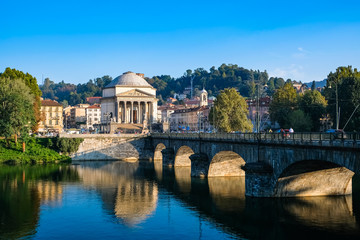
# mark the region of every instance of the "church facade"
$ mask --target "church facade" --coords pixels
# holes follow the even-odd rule
[[[124,74],[116,78],[102,90],[101,107],[101,120],[103,125],[107,124],[112,127],[108,131],[113,131],[118,128],[125,127],[131,127],[146,128],[148,124],[155,123],[157,122],[157,108],[156,89],[149,84],[144,78],[144,74],[129,72],[125,72]]]

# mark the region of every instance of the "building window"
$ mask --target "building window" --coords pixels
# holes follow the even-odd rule
[[[52,125],[52,120],[49,120],[49,125]]]
[[[56,120],[56,125],[59,125],[58,120]]]

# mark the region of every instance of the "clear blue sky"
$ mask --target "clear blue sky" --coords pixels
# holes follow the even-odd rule
[[[9,67],[28,72],[37,78],[40,84],[42,76],[47,77],[56,82],[84,83],[91,79],[105,75],[115,77],[126,71],[142,72],[149,77],[156,75],[168,74],[174,77],[179,77],[188,69],[217,67],[224,63],[229,63],[252,69],[267,70],[270,76],[289,78],[305,82],[324,79],[330,71],[334,71],[337,67],[350,65],[360,68],[360,0],[338,1],[326,0],[298,1],[270,1],[266,0],[252,1],[197,1],[193,0],[171,1],[111,1],[107,0],[95,1],[74,0],[50,1],[32,1],[2,0],[0,6],[0,72]]]

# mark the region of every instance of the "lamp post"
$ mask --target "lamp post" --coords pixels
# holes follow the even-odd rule
[[[108,125],[108,129],[107,128],[108,131],[106,132],[110,133],[110,129],[109,128],[110,128],[110,124],[109,119],[110,114],[111,113],[107,112],[103,114],[106,119],[106,125]]]
[[[336,85],[336,130],[340,129],[339,128],[339,113],[338,98],[338,84],[336,83],[335,87]]]
[[[256,132],[259,133],[260,129],[259,130],[260,126],[260,115],[259,110],[260,112],[260,103],[259,99],[260,95],[260,86],[261,85],[257,84],[257,95],[256,110]]]
[[[335,84],[335,88],[336,102],[336,130],[340,129],[339,128],[339,113],[338,98],[338,83],[335,81],[332,82]],[[331,83],[329,87],[330,89],[332,88],[331,85]]]

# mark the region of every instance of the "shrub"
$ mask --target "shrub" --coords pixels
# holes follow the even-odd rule
[[[62,153],[69,154],[76,152],[78,150],[79,146],[84,140],[85,139],[79,138],[55,138],[56,146],[56,150]]]

